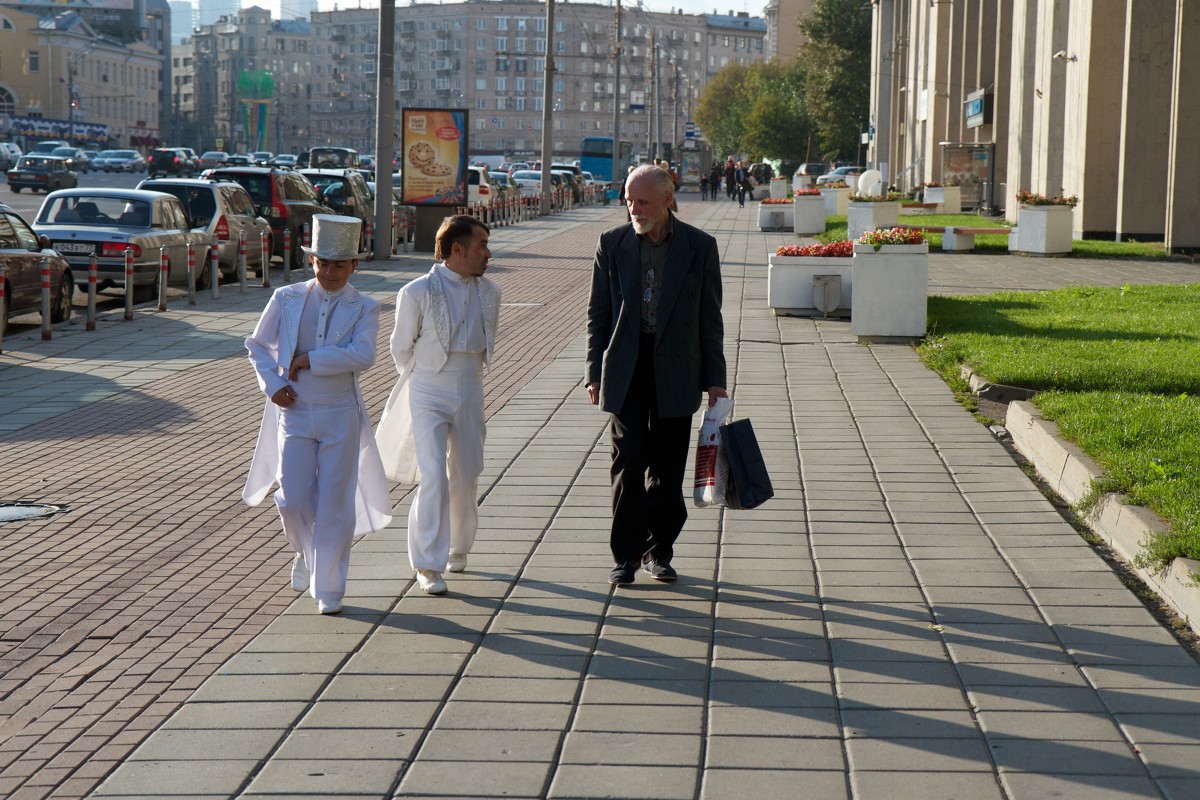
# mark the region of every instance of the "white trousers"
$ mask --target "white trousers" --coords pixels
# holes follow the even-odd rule
[[[345,392],[330,396],[321,396],[300,386],[296,405],[280,411],[279,440],[280,462],[279,486],[275,498],[286,538],[296,552],[302,555],[310,574],[309,594],[317,600],[335,601],[342,599],[345,593],[355,521],[355,493],[357,489],[359,440],[359,412],[354,394]]]
[[[478,478],[483,468],[484,443],[486,434],[483,409],[482,354],[452,354],[440,372],[414,371],[410,379],[409,396],[413,435],[420,480],[408,517],[408,546],[411,568],[442,572],[446,570],[450,550],[468,554],[474,542],[478,524]]]

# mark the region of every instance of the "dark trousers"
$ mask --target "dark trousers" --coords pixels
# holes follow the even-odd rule
[[[640,562],[646,555],[666,564],[673,557],[673,546],[688,516],[682,490],[691,430],[691,417],[658,417],[653,365],[653,334],[642,334],[634,375],[623,408],[611,418],[612,461],[611,470],[613,515],[610,544],[615,562]]]

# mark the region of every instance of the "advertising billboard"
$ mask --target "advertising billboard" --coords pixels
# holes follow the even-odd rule
[[[461,206],[467,203],[468,112],[464,109],[409,108],[402,111],[401,151],[403,155],[400,185],[402,202],[413,205],[440,206]]]

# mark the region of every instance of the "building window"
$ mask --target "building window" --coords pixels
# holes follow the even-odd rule
[[[487,80],[482,78],[480,79],[476,79],[475,84],[475,89],[478,91],[485,91],[487,88]]]
[[[504,17],[496,17],[496,30],[508,30],[508,19]]]
[[[28,74],[34,74],[40,72],[40,51],[34,50],[29,50],[27,56]]]
[[[498,53],[502,53],[508,50],[507,43],[507,38],[503,37],[497,37],[495,40],[495,49]]]
[[[481,18],[476,20],[476,30],[481,31],[487,31],[487,25],[486,20]]]
[[[506,87],[507,81],[505,77],[498,77],[495,79],[496,85],[496,92],[502,92],[506,91]]]
[[[487,103],[486,99],[482,98],[478,98],[476,101],[476,109],[483,110],[487,108]]]

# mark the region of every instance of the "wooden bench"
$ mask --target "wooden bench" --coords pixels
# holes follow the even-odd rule
[[[942,250],[949,252],[966,252],[974,249],[976,235],[997,235],[1010,236],[1015,229],[1010,227],[983,227],[961,226],[946,226],[943,232]]]
[[[914,209],[912,208],[931,210],[935,210],[939,204],[935,203],[923,203],[912,201],[901,202],[901,207],[907,209]]]
[[[1016,228],[1006,227],[941,226],[910,224],[900,224],[889,227],[910,230],[918,230],[928,233],[943,233],[942,244],[943,251],[954,252],[966,252],[975,248],[975,235],[997,235],[1010,236]]]

